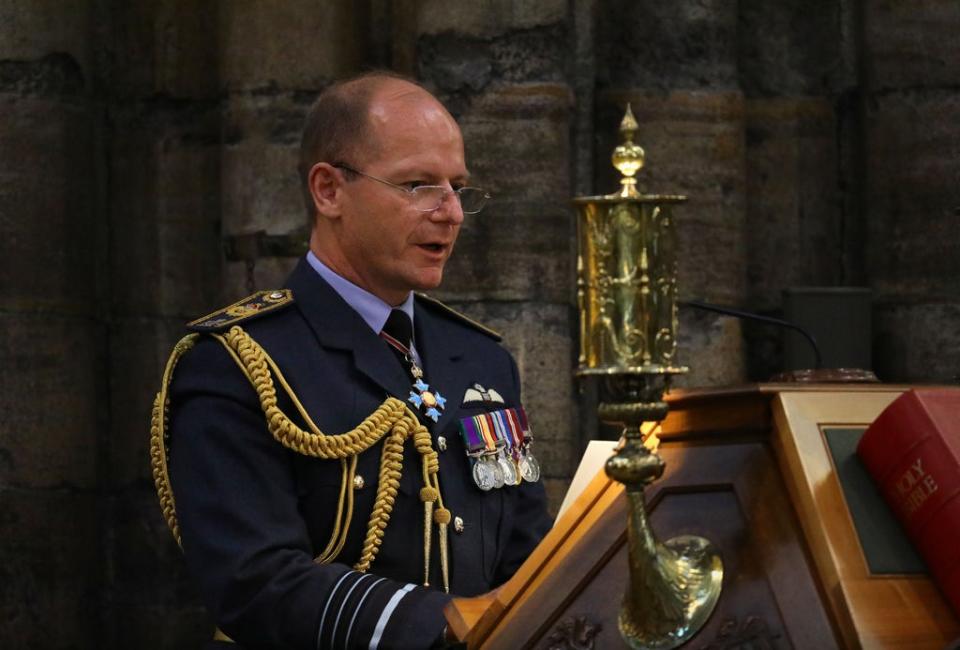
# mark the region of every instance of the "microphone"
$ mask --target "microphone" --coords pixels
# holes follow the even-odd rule
[[[819,370],[823,362],[819,348],[813,335],[803,328],[793,323],[781,319],[752,313],[733,308],[718,305],[695,299],[683,301],[678,299],[677,304],[682,307],[689,307],[747,320],[751,320],[794,330],[804,336],[812,348],[815,356],[815,370]]]

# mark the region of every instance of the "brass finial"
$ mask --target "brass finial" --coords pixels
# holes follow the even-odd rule
[[[634,176],[644,165],[645,154],[643,149],[633,141],[635,133],[638,129],[638,124],[632,112],[631,106],[628,102],[625,114],[621,122],[619,130],[622,137],[622,143],[616,147],[612,155],[612,164],[622,174],[621,183],[622,187],[618,195],[623,198],[633,198],[641,196],[636,187],[636,180]]]

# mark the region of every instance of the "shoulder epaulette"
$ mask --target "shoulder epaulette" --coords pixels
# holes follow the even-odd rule
[[[203,332],[219,331],[228,327],[264,314],[274,312],[294,303],[293,292],[288,289],[274,290],[260,291],[245,298],[229,306],[188,323],[187,328],[194,331]]]
[[[428,305],[436,308],[446,315],[477,330],[499,342],[502,340],[502,336],[497,332],[483,325],[450,307],[436,299],[421,293],[417,293],[416,296]]]

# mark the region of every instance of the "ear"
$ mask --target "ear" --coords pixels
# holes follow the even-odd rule
[[[342,176],[336,168],[326,162],[318,162],[310,170],[308,176],[308,187],[317,212],[321,215],[328,218],[339,218],[341,211],[341,192]]]

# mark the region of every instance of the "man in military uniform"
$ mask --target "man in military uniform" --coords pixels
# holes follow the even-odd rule
[[[474,596],[499,586],[514,573],[550,526],[520,398],[518,369],[496,334],[416,292],[437,287],[463,221],[481,209],[489,195],[469,185],[461,131],[446,109],[419,84],[389,75],[373,74],[333,85],[321,95],[309,113],[301,147],[301,172],[313,220],[309,252],[280,289],[263,292],[190,324],[195,333],[176,346],[155,406],[152,451],[162,506],[219,629],[212,647],[301,648],[425,648],[442,646],[445,624],[442,609],[453,595]]]

